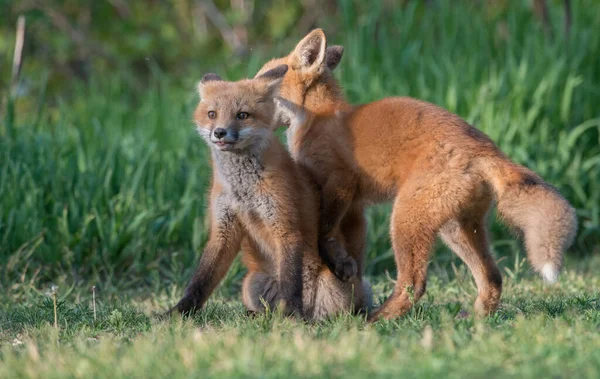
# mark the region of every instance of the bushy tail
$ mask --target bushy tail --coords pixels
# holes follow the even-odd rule
[[[511,226],[515,227],[523,233],[528,259],[535,270],[549,283],[556,283],[562,264],[562,258],[565,250],[571,246],[577,230],[577,221],[574,208],[566,201],[554,187],[544,181],[536,174],[530,170],[514,163],[504,157],[491,157],[481,159],[481,172],[496,194],[499,215]]]

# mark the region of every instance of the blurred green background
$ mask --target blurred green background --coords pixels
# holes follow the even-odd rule
[[[336,72],[351,102],[360,103],[395,95],[411,96],[432,102],[453,111],[491,136],[512,159],[531,168],[560,189],[577,209],[580,225],[576,243],[568,254],[569,261],[580,262],[600,251],[600,34],[600,1],[408,0],[401,1],[315,0],[163,0],[66,0],[0,0],[0,273],[0,290],[18,299],[26,290],[36,291],[50,283],[76,284],[93,282],[121,289],[155,286],[157,290],[186,283],[207,239],[205,208],[210,166],[206,147],[194,132],[191,117],[196,100],[195,84],[209,70],[232,80],[253,75],[267,59],[288,53],[305,33],[318,26],[326,30],[330,44],[343,44],[347,50]],[[389,206],[383,205],[369,210],[367,274],[376,275],[395,270],[388,234]],[[502,225],[492,222],[493,248],[506,275],[513,275],[523,267],[521,246]],[[441,279],[451,276],[459,261],[440,244],[430,267]],[[21,14],[27,22],[20,74],[12,74],[17,19]],[[244,271],[237,261],[225,282],[235,288]]]

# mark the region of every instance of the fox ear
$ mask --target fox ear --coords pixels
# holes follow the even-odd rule
[[[256,79],[259,79],[271,81],[281,79],[284,77],[288,70],[288,65],[284,64],[277,66],[274,68],[267,71],[259,76],[256,77]]]
[[[222,80],[217,74],[211,73],[206,73],[202,78],[198,84],[198,92],[201,98],[205,97],[204,96],[205,85],[210,82],[217,81],[222,81]]]
[[[200,83],[203,84],[204,84],[211,81],[222,81],[221,76],[220,78],[217,74],[211,73],[206,73],[202,78]]]
[[[340,45],[335,45],[337,46],[332,46],[327,48],[326,51],[326,59],[328,68],[333,71],[338,65],[340,62],[342,58],[344,51],[344,47]]]
[[[326,37],[322,29],[315,29],[302,39],[295,48],[293,53],[300,67],[311,71],[316,70],[321,70],[326,57],[326,45],[327,47]]]
[[[288,70],[288,65],[284,64],[276,67],[267,71],[254,79],[261,80],[266,82],[266,89],[267,95],[273,96],[278,90],[280,85]]]

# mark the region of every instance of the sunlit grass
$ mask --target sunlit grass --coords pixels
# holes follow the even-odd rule
[[[76,288],[58,303],[59,329],[53,328],[53,306],[47,294],[24,294],[21,303],[6,306],[6,296],[0,297],[0,377],[188,377],[203,376],[302,377],[315,376],[360,377],[367,375],[397,376],[494,377],[531,377],[541,375],[556,377],[596,377],[600,372],[600,338],[597,331],[600,326],[600,278],[594,274],[599,260],[587,260],[585,272],[570,264],[557,286],[548,287],[527,273],[519,273],[505,282],[505,293],[499,312],[488,319],[474,319],[471,309],[475,288],[466,270],[458,269],[454,279],[448,281],[433,276],[426,297],[404,318],[368,325],[361,317],[342,315],[317,323],[306,323],[271,314],[248,317],[234,288],[224,288],[210,300],[203,312],[191,320],[161,320],[154,317],[177,299],[173,294],[123,292],[110,287],[98,296],[98,319],[94,322],[89,287]],[[387,278],[374,279],[377,297],[387,296],[391,287]]]
[[[557,287],[545,287],[531,274],[519,243],[499,224],[492,222],[493,247],[506,281],[504,302],[498,315],[481,323],[466,315],[475,296],[471,278],[458,259],[440,245],[431,261],[428,294],[408,317],[367,327],[361,319],[347,316],[312,326],[270,316],[247,319],[237,296],[244,268],[236,261],[215,298],[194,322],[155,322],[150,314],[165,309],[179,297],[207,239],[206,196],[210,175],[209,157],[190,120],[196,98],[195,83],[208,69],[199,62],[197,75],[178,82],[156,69],[146,88],[129,88],[127,71],[92,77],[89,83],[65,83],[70,95],[58,99],[44,94],[44,75],[35,78],[37,95],[5,104],[0,125],[0,377],[23,376],[57,377],[68,376],[184,376],[205,375],[272,376],[301,375],[358,376],[373,373],[384,375],[493,375],[501,371],[510,376],[571,375],[597,376],[600,364],[598,332],[598,272],[589,257],[600,251],[600,73],[598,62],[600,6],[592,1],[573,2],[573,26],[570,36],[547,40],[525,2],[514,2],[514,8],[487,11],[461,3],[438,1],[434,12],[419,6],[381,8],[383,4],[341,0],[335,28],[323,25],[331,44],[344,44],[345,52],[337,73],[350,101],[360,103],[394,95],[406,95],[433,102],[460,115],[489,135],[514,160],[531,168],[555,186],[576,206],[580,224],[577,240],[568,255],[568,271]],[[369,209],[367,274],[375,278],[378,301],[390,293],[395,267],[388,237],[389,205]],[[285,46],[272,46],[249,57],[245,63],[227,61],[216,71],[231,80],[252,75],[272,53],[291,50],[294,40]],[[59,286],[59,331],[52,329],[52,304],[45,293],[52,283]],[[99,320],[94,325],[89,304],[91,284],[99,286]],[[552,8],[552,18],[561,18],[560,8]],[[424,336],[427,325],[433,329],[432,340]]]

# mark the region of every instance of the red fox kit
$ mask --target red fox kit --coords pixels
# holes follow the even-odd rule
[[[262,311],[265,303],[272,309],[278,307],[288,314],[293,313],[311,318],[320,318],[334,312],[364,308],[369,305],[370,286],[356,277],[351,282],[342,282],[333,275],[322,261],[317,250],[318,192],[299,166],[295,164],[273,132],[275,107],[273,99],[288,67],[280,65],[254,79],[227,83],[214,74],[205,75],[199,85],[200,101],[194,115],[199,133],[210,147],[212,155],[213,177],[209,210],[211,218],[210,236],[196,271],[186,289],[183,297],[172,311],[187,313],[200,309],[223,278],[243,243],[243,260],[249,271],[244,281],[242,299],[247,308],[252,311]]]
[[[530,170],[509,160],[487,136],[457,116],[432,104],[409,98],[388,98],[365,105],[351,106],[345,100],[332,72],[341,60],[343,49],[340,45],[327,48],[326,38],[322,30],[317,29],[307,35],[287,57],[272,60],[264,65],[258,75],[280,64],[286,64],[290,67],[280,87],[280,96],[288,100],[289,116],[302,107],[305,112],[303,120],[288,131],[289,149],[295,161],[307,167],[321,189],[320,252],[327,262],[336,261],[343,244],[338,243],[334,234],[340,228],[348,255],[356,260],[361,273],[365,234],[363,210],[367,204],[393,200],[391,220],[391,238],[399,276],[393,293],[369,319],[401,317],[425,293],[429,254],[437,234],[466,264],[473,274],[478,290],[475,308],[478,315],[487,315],[497,309],[502,289],[502,276],[489,250],[485,215],[496,199],[499,216],[523,233],[529,260],[534,268],[549,282],[556,282],[562,262],[562,254],[572,244],[577,224],[574,210],[558,191]]]

